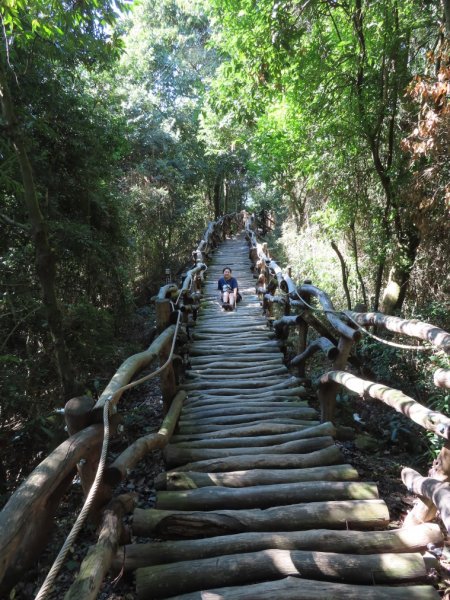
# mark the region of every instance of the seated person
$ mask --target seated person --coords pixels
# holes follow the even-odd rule
[[[232,275],[232,270],[228,267],[223,268],[223,276],[219,279],[218,284],[218,289],[221,293],[221,298],[223,303],[225,307],[229,306],[231,310],[235,307],[238,299],[238,284],[236,279]]]

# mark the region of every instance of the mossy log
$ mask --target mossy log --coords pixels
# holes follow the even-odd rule
[[[104,578],[109,569],[116,554],[123,530],[122,521],[123,516],[134,509],[136,497],[130,494],[126,494],[117,497],[107,506],[103,513],[103,518],[99,535],[98,543],[90,548],[80,567],[77,577],[64,597],[64,600],[95,600],[97,596]]]
[[[262,453],[269,454],[303,454],[319,450],[334,445],[334,439],[330,436],[322,436],[318,437],[296,440],[271,446],[267,446],[228,448],[179,448],[175,446],[168,446],[164,452],[164,459],[168,467],[174,467],[186,464],[186,462],[196,462],[209,459],[235,457],[245,455],[258,455]]]
[[[205,537],[250,531],[293,531],[315,528],[348,529],[374,529],[386,527],[389,522],[389,512],[383,500],[374,499],[372,500],[354,500],[319,502],[282,506],[263,510],[259,509],[207,511],[176,511],[149,509],[136,509],[134,513],[133,532],[137,535],[155,535],[162,538]]]
[[[268,468],[282,469],[299,468],[340,464],[344,462],[342,452],[334,445],[326,448],[304,454],[269,454],[263,453],[205,460],[189,463],[177,469],[181,471],[222,472],[251,469]]]
[[[293,577],[288,577],[283,579],[253,585],[225,587],[173,596],[169,600],[272,600],[276,599],[289,600],[318,600],[323,599],[348,600],[439,600],[440,596],[436,590],[430,585],[417,585],[404,587],[386,586],[373,586],[324,582]]]
[[[199,448],[227,448],[242,447],[244,444],[246,448],[258,446],[269,446],[288,442],[298,440],[306,439],[325,435],[334,437],[335,431],[334,425],[329,422],[317,426],[287,433],[263,436],[265,435],[260,435],[243,439],[242,437],[236,437],[213,439],[199,439],[176,444],[171,443],[171,447],[180,449]]]
[[[431,410],[417,402],[412,398],[399,391],[386,386],[369,381],[363,380],[347,372],[341,371],[331,371],[322,376],[320,381],[322,386],[328,384],[331,380],[345,387],[345,388],[361,394],[367,394],[372,398],[380,400],[406,416],[426,429],[431,431],[447,439],[450,439],[450,418],[436,411]]]
[[[363,482],[311,481],[303,482],[255,486],[242,488],[221,488],[213,486],[194,490],[172,491],[162,491],[158,492],[155,508],[166,510],[206,510],[229,509],[268,508],[275,505],[279,506],[307,502],[315,502],[333,500],[358,500],[379,498],[376,483]]]
[[[2,592],[15,584],[20,576],[30,565],[35,563],[52,530],[55,514],[61,499],[74,476],[77,463],[86,456],[99,454],[103,437],[103,425],[92,425],[67,439],[40,463],[10,498],[0,513],[0,579]]]
[[[340,465],[299,469],[254,469],[247,471],[239,471],[220,473],[183,472],[174,470],[162,473],[155,478],[155,487],[159,490],[187,490],[213,486],[236,488],[244,488],[250,486],[268,485],[314,481],[354,481],[358,479],[358,473],[351,465]]]
[[[166,598],[178,593],[186,593],[216,586],[233,586],[249,584],[292,576],[302,578],[364,584],[376,584],[416,582],[422,582],[426,579],[427,573],[423,559],[419,553],[375,555],[356,555],[296,550],[267,549],[262,551],[223,556],[200,560],[193,560],[141,568],[136,571],[136,587],[138,598],[145,600],[150,594],[152,598]]]
[[[187,560],[195,560],[218,556],[271,549],[292,550],[305,550],[357,554],[361,555],[377,553],[392,552],[398,553],[417,552],[425,550],[428,544],[441,545],[443,541],[443,535],[437,524],[425,524],[405,529],[382,531],[363,531],[317,529],[298,532],[252,532],[201,539],[163,542],[153,542],[142,544],[131,544],[118,551],[113,562],[113,571],[120,571],[123,567],[126,572],[147,566]]]

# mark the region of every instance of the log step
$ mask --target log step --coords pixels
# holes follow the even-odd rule
[[[379,498],[376,484],[368,482],[343,482],[315,481],[313,482],[305,482],[255,486],[240,488],[230,488],[213,486],[187,491],[160,491],[157,495],[156,509],[193,510],[203,510],[261,508],[268,508],[274,505],[280,506],[305,502],[313,502],[331,500],[362,499],[370,499]]]
[[[170,445],[166,448],[163,454],[166,465],[170,467],[185,465],[186,461],[195,462],[217,458],[222,458],[256,455],[263,453],[268,454],[304,454],[335,445],[332,436],[322,436],[291,441],[284,443],[266,446],[246,447],[238,447],[216,448],[194,448],[184,447],[180,448]]]
[[[431,543],[439,546],[444,541],[439,526],[429,524],[398,530],[386,530],[390,519],[386,503],[379,498],[376,483],[358,481],[358,474],[334,443],[335,427],[330,423],[319,423],[317,412],[306,404],[308,393],[303,380],[289,374],[281,350],[282,343],[273,336],[256,295],[246,246],[241,238],[226,240],[215,253],[206,275],[206,297],[193,333],[189,354],[190,369],[183,385],[187,395],[175,435],[163,453],[168,470],[155,479],[157,494],[155,508],[134,510],[133,534],[158,540],[143,544],[133,544],[120,548],[113,563],[116,570],[135,571],[138,599],[207,600],[313,600],[330,598],[346,600],[431,600],[440,597],[428,583],[425,563],[420,553]],[[225,312],[217,301],[217,282],[224,266],[231,266],[245,296],[237,311]]]
[[[422,556],[418,553],[374,555],[361,555],[289,550],[269,549],[264,551],[222,556],[207,559],[187,561],[141,568],[136,571],[136,585],[139,598],[164,598],[176,594],[196,591],[200,585],[206,589],[217,586],[231,586],[252,584],[291,576],[301,578],[342,582],[346,581],[364,585],[413,582],[425,582],[427,574]]]
[[[403,553],[424,551],[429,543],[440,545],[444,540],[439,525],[427,523],[408,528],[384,531],[362,531],[317,529],[298,532],[250,532],[200,539],[130,544],[118,550],[114,563],[114,570],[119,572],[123,567],[125,571],[131,571],[146,566],[175,562],[196,560],[211,557],[272,549],[289,550],[304,550],[365,555],[377,553]]]
[[[295,600],[320,600],[325,599],[344,600],[439,600],[440,596],[431,585],[417,585],[404,587],[384,586],[367,586],[307,580],[294,577],[288,577],[283,579],[246,586],[234,586],[193,592],[170,597],[166,600]]]
[[[185,472],[174,470],[158,475],[155,480],[155,489],[160,490],[188,490],[213,486],[236,488],[249,487],[261,485],[271,485],[289,483],[298,483],[304,481],[356,481],[359,476],[356,470],[350,465],[342,465],[296,469],[256,469],[241,471],[219,473]]]
[[[292,531],[308,529],[315,527],[337,529],[347,528],[372,529],[383,528],[389,524],[389,516],[386,504],[382,500],[374,499],[372,500],[351,500],[320,502],[313,502],[276,507],[263,510],[259,509],[208,511],[193,511],[189,512],[139,508],[134,511],[133,532],[137,535],[155,535],[162,538],[205,537],[250,531]]]

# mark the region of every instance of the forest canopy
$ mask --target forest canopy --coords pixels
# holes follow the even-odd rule
[[[299,280],[308,277],[328,291],[341,308],[361,303],[369,309],[422,315],[447,328],[450,183],[449,39],[450,0],[302,0],[298,1],[203,0],[79,1],[9,0],[1,3],[0,94],[1,345],[0,350],[1,379],[0,436],[64,403],[72,394],[95,394],[101,381],[137,342],[134,333],[148,316],[145,308],[163,280],[165,268],[179,274],[188,261],[191,249],[210,219],[242,208],[275,210],[280,225],[278,250]]]

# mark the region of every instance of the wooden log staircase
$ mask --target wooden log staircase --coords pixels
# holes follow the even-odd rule
[[[441,544],[443,537],[437,524],[424,524],[404,529],[391,529],[388,510],[374,482],[359,481],[357,470],[347,463],[334,441],[335,427],[329,422],[321,423],[316,410],[308,406],[301,380],[289,374],[278,341],[262,313],[249,260],[249,248],[242,233],[222,242],[212,256],[203,291],[204,297],[190,345],[190,368],[183,387],[187,394],[176,432],[164,452],[167,469],[156,481],[157,497],[155,508],[134,510],[133,533],[146,541],[123,546],[117,555],[116,568],[135,572],[138,599],[216,600],[341,599],[434,599],[440,597],[430,582],[422,553],[428,544]],[[225,312],[218,301],[217,281],[227,265],[238,280],[243,298],[236,311]]]

